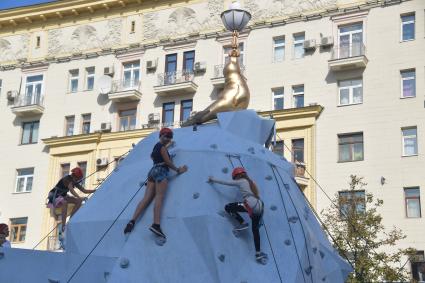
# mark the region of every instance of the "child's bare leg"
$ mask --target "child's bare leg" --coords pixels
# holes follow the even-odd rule
[[[61,215],[62,219],[62,233],[65,230],[66,220],[67,215],[68,203],[65,199],[62,204],[62,211]]]
[[[156,183],[156,187],[155,192],[156,192],[155,196],[154,215],[154,224],[160,224],[161,212],[163,202],[165,194],[167,189],[168,183],[166,179],[158,183]]]
[[[153,199],[155,195],[155,183],[153,182],[148,181],[144,196],[142,200],[139,203],[133,215],[132,220],[135,221],[137,220],[145,209],[151,202]]]

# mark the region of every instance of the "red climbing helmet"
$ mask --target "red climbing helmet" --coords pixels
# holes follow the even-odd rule
[[[160,131],[159,136],[160,134],[160,138],[162,135],[166,135],[170,137],[171,138],[173,138],[173,131],[169,128],[162,128]]]
[[[236,176],[240,174],[246,174],[246,170],[242,167],[237,167],[233,169],[232,174],[232,179],[235,179]]]
[[[81,169],[82,168],[76,167],[71,170],[72,175],[73,175],[78,179],[84,178],[83,177],[83,173]]]

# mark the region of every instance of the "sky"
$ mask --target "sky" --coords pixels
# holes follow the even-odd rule
[[[0,0],[0,10],[13,8],[18,7],[26,6],[29,5],[33,5],[43,3],[56,1],[54,0]]]

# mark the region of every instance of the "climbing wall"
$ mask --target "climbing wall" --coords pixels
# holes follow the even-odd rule
[[[153,220],[153,205],[149,206],[137,223],[132,233],[124,235],[123,230],[133,213],[137,204],[143,197],[147,172],[151,167],[150,153],[158,138],[158,133],[154,133],[140,142],[88,202],[70,221],[67,230],[66,256],[72,254],[85,255],[87,263],[93,257],[114,259],[112,265],[98,266],[105,282],[302,282],[343,282],[351,270],[349,266],[333,249],[293,178],[293,166],[284,159],[263,148],[273,128],[273,120],[260,118],[254,111],[246,110],[237,112],[219,113],[218,122],[191,128],[176,129],[174,135],[175,145],[169,149],[177,166],[185,164],[190,168],[185,174],[171,177],[162,213],[161,226],[168,240],[162,246],[148,229]],[[265,204],[263,223],[260,229],[262,251],[268,254],[268,262],[264,265],[257,263],[254,256],[255,252],[251,228],[242,232],[237,237],[231,232],[235,224],[224,211],[224,204],[242,199],[236,188],[206,182],[209,175],[222,179],[230,179],[233,167],[244,166],[260,188],[260,194]],[[67,271],[61,282],[82,282],[80,272],[88,272],[83,259],[79,266],[74,263],[64,264],[64,268],[72,269],[75,274],[72,279]]]

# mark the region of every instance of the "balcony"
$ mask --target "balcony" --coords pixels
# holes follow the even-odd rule
[[[44,110],[43,102],[44,98],[43,95],[39,94],[38,95],[34,94],[32,95],[20,95],[15,98],[15,102],[12,108],[12,112],[18,116],[25,117],[30,116],[39,115],[43,114]]]
[[[225,65],[224,64],[220,65],[216,65],[214,68],[214,77],[210,79],[214,87],[220,88],[224,86],[225,80],[224,76],[223,71]],[[244,75],[245,71],[245,67],[244,65],[240,65],[240,67],[242,75]]]
[[[340,45],[336,47],[332,50],[332,58],[328,61],[329,69],[332,71],[339,71],[348,70],[352,69],[365,68],[368,62],[368,60],[365,54],[365,47],[363,43],[358,43],[356,44],[354,43],[350,45]]]
[[[140,80],[120,80],[116,81],[113,81],[111,90],[108,96],[111,101],[116,102],[126,102],[137,101],[141,99],[142,94],[140,91]]]
[[[154,86],[154,90],[159,96],[163,96],[183,94],[193,93],[197,91],[198,85],[193,82],[194,78],[194,74],[192,70],[188,71],[170,72],[158,75],[158,85]]]
[[[309,178],[305,176],[306,166],[304,163],[300,162],[297,162],[293,165],[295,165],[295,179],[300,188],[303,190],[308,186],[310,178],[309,180]]]

